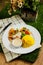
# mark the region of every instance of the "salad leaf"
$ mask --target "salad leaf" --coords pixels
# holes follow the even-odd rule
[[[21,38],[22,37],[26,35],[26,34],[22,32]]]

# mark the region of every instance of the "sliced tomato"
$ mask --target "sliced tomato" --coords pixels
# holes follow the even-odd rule
[[[26,34],[30,34],[30,32],[26,30],[25,33]]]

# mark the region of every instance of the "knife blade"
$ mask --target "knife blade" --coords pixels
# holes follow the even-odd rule
[[[7,27],[12,24],[11,22],[8,24],[0,30],[0,34],[5,30],[6,30]]]

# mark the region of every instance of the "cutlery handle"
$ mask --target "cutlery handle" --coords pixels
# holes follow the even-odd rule
[[[0,34],[11,24],[13,23],[10,23],[8,24],[0,30]]]

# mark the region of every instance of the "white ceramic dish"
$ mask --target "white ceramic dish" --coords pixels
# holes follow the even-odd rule
[[[9,51],[20,54],[24,54],[29,53],[40,47],[41,47],[40,42],[41,42],[41,38],[40,34],[37,29],[29,25],[25,25],[25,26],[24,25],[20,25],[18,24],[17,26],[13,25],[12,27],[10,26],[6,29],[2,37],[2,40],[4,45]],[[13,47],[8,39],[8,33],[11,28],[15,28],[13,29],[19,28],[17,29],[23,28],[21,27],[25,27],[30,30],[31,31],[33,36],[35,40],[35,44],[27,48],[20,47],[18,48]]]

